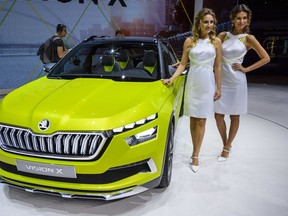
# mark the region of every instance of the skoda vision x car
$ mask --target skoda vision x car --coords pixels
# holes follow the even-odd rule
[[[56,64],[43,65],[47,75],[29,83],[13,91],[0,101],[0,182],[20,188],[30,192],[39,192],[61,196],[67,198],[92,198],[110,200],[126,197],[142,192],[150,188],[164,188],[168,186],[171,178],[175,127],[181,112],[185,78],[185,72],[180,76],[168,87],[162,84],[161,79],[172,76],[176,69],[171,66],[177,62],[177,58],[170,44],[166,41],[160,38],[123,37],[119,38],[92,36],[77,45],[60,61]]]

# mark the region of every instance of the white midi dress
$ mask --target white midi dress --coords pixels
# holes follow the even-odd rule
[[[212,118],[214,114],[214,105],[215,83],[215,78],[213,70],[214,60],[215,62],[216,51],[215,46],[211,43],[209,38],[204,39],[198,39],[196,45],[190,49],[189,54],[190,66],[189,71],[187,77],[184,96],[184,115],[192,117],[201,118]]]
[[[222,77],[221,94],[221,98],[215,102],[215,112],[221,114],[234,115],[238,115],[247,113],[247,83],[246,74],[240,71],[236,71],[232,69],[232,63],[238,63],[242,64],[244,57],[247,52],[247,50],[243,42],[246,38],[247,34],[233,35],[228,31],[224,41],[222,44]]]

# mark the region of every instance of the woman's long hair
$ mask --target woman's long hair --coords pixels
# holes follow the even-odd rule
[[[243,29],[243,33],[248,33],[249,35],[250,31],[249,24],[250,24],[252,17],[252,12],[250,8],[246,5],[245,4],[241,4],[236,6],[231,10],[230,15],[230,19],[232,23],[230,31],[232,32],[233,31],[235,27],[233,23],[233,21],[236,17],[238,13],[243,12],[247,13],[248,25]]]
[[[214,25],[213,28],[209,34],[209,37],[211,41],[211,43],[215,45],[216,32],[216,28],[217,22],[216,16],[213,10],[209,8],[202,8],[197,14],[195,18],[194,23],[192,29],[192,35],[193,35],[192,39],[192,43],[190,48],[194,47],[196,45],[197,41],[201,36],[201,25],[203,21],[203,17],[207,15],[211,15],[212,16],[214,21]]]

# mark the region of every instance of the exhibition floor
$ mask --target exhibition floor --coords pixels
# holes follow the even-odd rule
[[[217,157],[222,149],[220,137],[213,118],[207,121],[206,132],[200,155],[200,168],[196,174],[190,170],[188,162],[191,155],[192,147],[189,129],[189,118],[184,116],[180,118],[175,136],[175,145],[172,183],[166,190],[160,189],[153,189],[132,197],[110,202],[94,200],[74,200],[46,195],[30,193],[4,185],[0,185],[1,216],[20,216],[59,216],[63,215],[100,216],[165,216],[274,216],[281,216],[288,215],[288,92],[288,86],[283,86],[256,84],[249,84],[249,99],[248,114],[241,116],[240,128],[234,143],[230,157],[226,162],[217,162]]]

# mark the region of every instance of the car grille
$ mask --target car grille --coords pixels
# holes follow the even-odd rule
[[[65,159],[74,160],[89,160],[96,157],[99,153],[105,143],[106,139],[103,133],[92,132],[80,133],[74,133],[58,132],[54,134],[49,135],[45,135],[35,134],[27,129],[20,128],[8,126],[0,125],[0,147],[4,150],[10,152],[26,155],[31,155],[40,157],[53,158]]]

